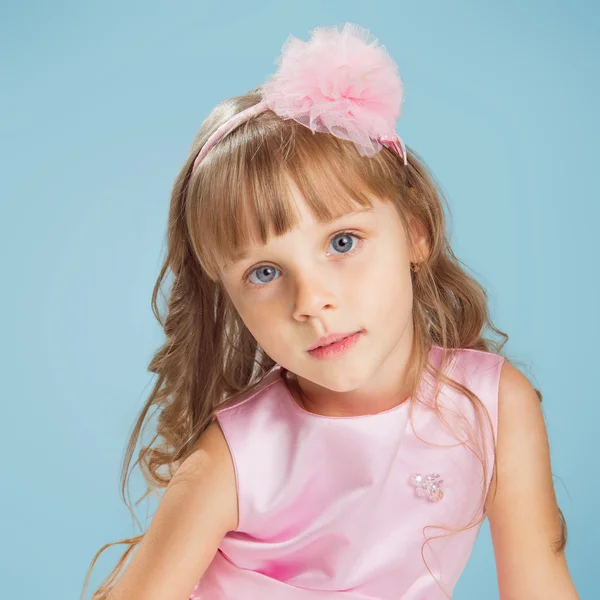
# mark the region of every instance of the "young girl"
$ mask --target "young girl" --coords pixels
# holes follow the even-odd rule
[[[158,412],[156,437],[138,455],[151,491],[166,488],[146,534],[123,541],[130,546],[105,583],[93,594],[93,600],[327,600],[432,600],[450,597],[469,556],[483,518],[490,518],[501,599],[578,599],[565,559],[566,528],[555,498],[540,394],[500,351],[508,336],[490,323],[485,290],[465,272],[447,242],[441,194],[420,158],[396,134],[403,87],[394,62],[366,29],[348,23],[342,28],[315,28],[308,43],[289,37],[274,75],[261,87],[217,106],[203,124],[173,189],[168,229],[168,255],[153,293],[153,306],[167,339],[148,367],[159,379],[137,422],[127,452],[124,479],[141,431],[154,410]],[[158,316],[156,299],[167,270],[173,275],[165,321]],[[484,338],[486,327],[504,339],[500,342]]]

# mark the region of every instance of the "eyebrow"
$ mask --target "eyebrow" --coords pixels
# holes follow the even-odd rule
[[[366,208],[348,212],[342,215],[323,222],[326,225],[336,222],[345,218],[362,214],[374,212],[374,209],[368,207]],[[231,269],[238,263],[242,261],[248,257],[250,252],[247,248],[242,250],[241,250],[233,255],[231,261],[227,263],[224,269],[226,271]]]

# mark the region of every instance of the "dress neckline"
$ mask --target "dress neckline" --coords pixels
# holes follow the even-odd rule
[[[308,417],[316,419],[339,420],[348,420],[373,419],[382,416],[388,416],[406,410],[415,396],[424,389],[427,373],[425,368],[420,378],[416,388],[415,393],[410,395],[399,404],[391,408],[375,413],[369,413],[361,415],[343,416],[336,416],[324,415],[309,411],[298,403],[290,391],[284,378],[284,373],[288,370],[284,367],[278,364],[275,368],[277,372],[277,381],[282,388],[286,401],[291,404],[295,411]],[[436,367],[438,362],[437,353],[444,350],[441,346],[434,344],[430,347],[428,357],[429,363],[436,354],[434,361]]]
[[[278,382],[282,388],[286,401],[291,404],[295,411],[311,418],[333,420],[352,420],[369,419],[386,416],[403,411],[411,402],[413,395],[410,395],[400,403],[388,409],[374,413],[368,413],[360,415],[338,416],[327,415],[311,412],[297,402],[287,385],[284,375],[287,370],[280,365],[277,366],[278,376]],[[416,389],[419,390],[423,382],[422,376]]]

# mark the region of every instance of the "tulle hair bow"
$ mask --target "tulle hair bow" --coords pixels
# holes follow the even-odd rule
[[[347,22],[340,31],[335,27],[318,27],[311,30],[308,43],[289,35],[277,62],[278,70],[260,87],[262,98],[261,102],[237,114],[217,129],[204,145],[194,163],[194,169],[219,140],[245,121],[265,110],[271,110],[283,119],[292,119],[315,132],[329,133],[341,139],[352,141],[362,156],[372,157],[385,145],[393,149],[407,165],[406,147],[396,132],[396,122],[400,116],[403,96],[403,87],[396,65],[380,42],[367,29]]]

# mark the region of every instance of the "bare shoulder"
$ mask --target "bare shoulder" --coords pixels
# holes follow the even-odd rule
[[[237,498],[234,463],[224,434],[216,418],[207,428],[196,443],[190,454],[177,470],[170,485],[176,485],[180,483],[188,482],[192,485],[199,484],[201,480],[210,480],[214,484],[222,484],[226,492],[235,497],[236,513],[237,509]],[[233,530],[237,526],[237,513],[234,519],[230,523]]]
[[[498,418],[497,465],[494,475],[497,486],[497,492],[489,510],[490,522],[497,516],[499,520],[512,514],[515,507],[529,499],[537,505],[538,509],[542,505],[555,516],[557,509],[554,497],[554,490],[550,462],[549,442],[543,413],[540,401],[531,382],[522,372],[508,361],[504,361],[501,372],[498,393]],[[509,511],[504,515],[505,507]]]
[[[499,422],[498,435],[505,434],[502,436],[507,438],[507,434],[514,432],[515,428],[519,430],[528,429],[531,436],[532,433],[546,442],[543,446],[547,446],[547,438],[545,422],[540,399],[529,379],[516,367],[506,359],[502,366],[500,377],[498,395],[498,418]],[[523,441],[523,438],[516,438],[517,441]],[[510,448],[505,441],[503,446]],[[502,431],[499,430],[502,423]]]
[[[493,481],[496,485],[496,495],[491,494],[487,508],[497,568],[501,598],[523,597],[553,599],[574,599],[578,597],[570,577],[565,557],[561,514],[556,500],[551,466],[549,441],[540,399],[528,378],[506,359],[503,364],[500,377],[498,396],[498,420],[497,461]]]
[[[190,595],[191,591],[213,559],[224,536],[237,527],[237,496],[234,466],[224,435],[217,421],[213,421],[203,433],[191,453],[180,466],[166,488],[146,533],[135,552],[130,563],[110,595],[110,600],[179,600]]]
[[[224,533],[237,529],[238,520],[238,511],[236,478],[234,465],[227,441],[216,419],[207,428],[201,436],[190,454],[176,471],[167,489],[173,495],[181,493],[187,496],[192,504],[196,501],[210,504],[213,510],[213,518]]]

